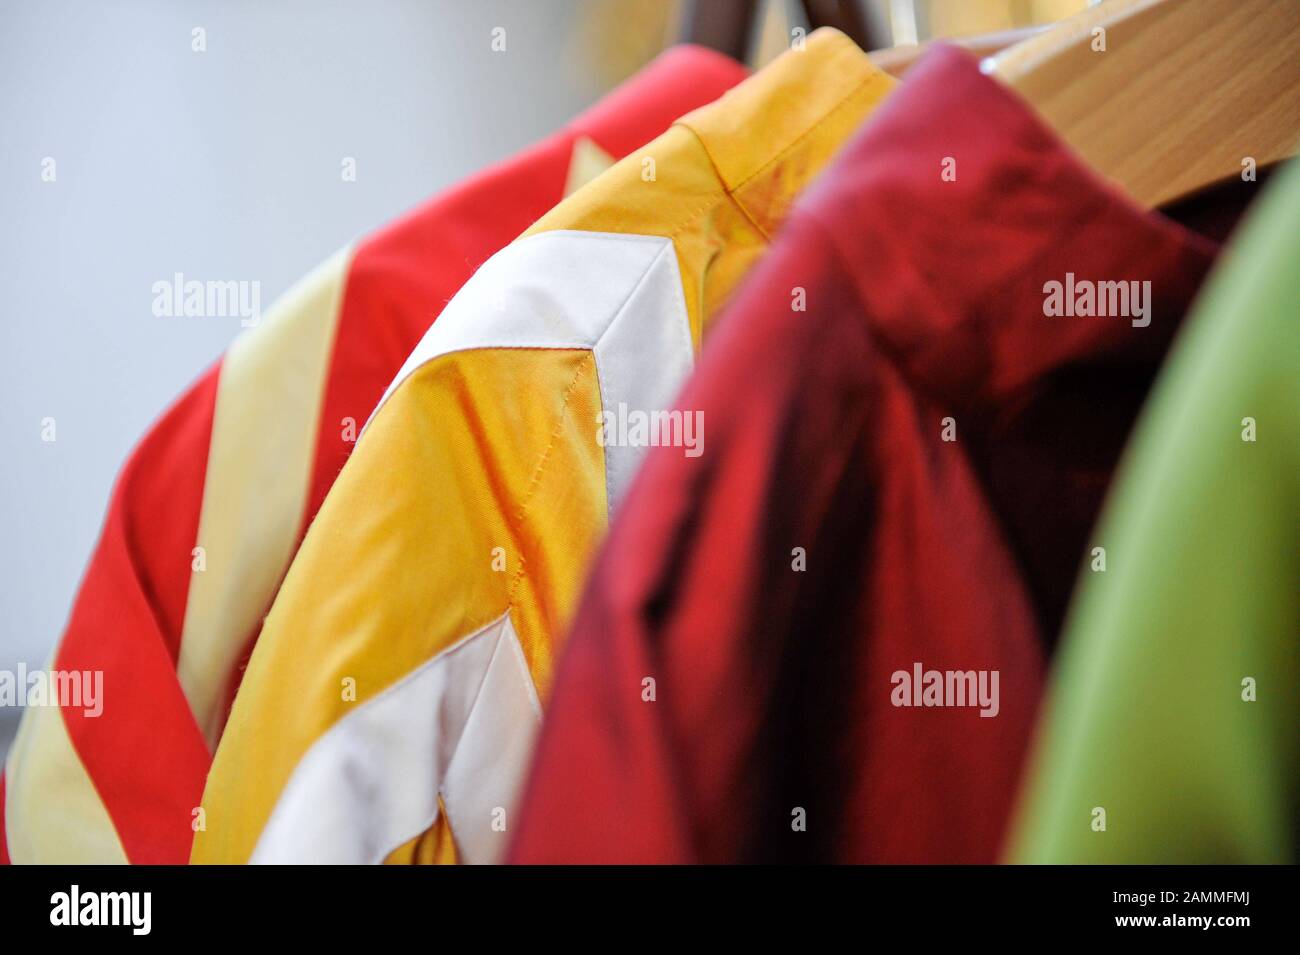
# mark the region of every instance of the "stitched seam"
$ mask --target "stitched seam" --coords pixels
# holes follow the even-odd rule
[[[676,255],[675,245],[668,240],[646,269],[612,319],[592,346],[592,354],[595,361],[598,386],[601,398],[602,409],[606,410],[605,401],[608,392],[607,379],[596,351],[622,317],[655,270],[659,262],[669,253]],[[605,470],[606,510],[607,515],[612,504],[612,490],[610,484],[610,466],[609,455],[605,454]],[[688,317],[688,336],[689,334],[689,315]]]
[[[530,479],[529,485],[516,513],[516,520],[522,524],[526,522],[528,510],[560,433],[568,420],[572,397],[582,377],[586,374],[588,364],[595,363],[595,349],[618,320],[652,272],[656,263],[668,249],[675,249],[671,242],[666,242],[663,247],[647,265],[592,346],[578,368],[565,391],[554,429]],[[515,597],[525,569],[525,560],[521,553],[519,560],[519,566],[511,582],[507,598],[507,613],[515,607]],[[597,365],[597,379],[598,389],[602,388],[599,368]],[[608,472],[606,468],[607,508],[608,504]]]
[[[482,678],[475,692],[474,698],[467,710],[464,723],[443,769],[437,792],[443,810],[453,834],[457,827],[454,820],[451,806],[447,803],[445,787],[447,782],[447,773],[455,762],[464,738],[464,733],[469,726],[480,703],[488,677],[502,649],[502,642],[505,638],[505,627],[510,626],[508,610],[502,617],[498,618],[500,622],[492,655],[483,671]]]
[[[455,641],[422,662],[403,676],[368,698],[358,703],[345,714],[337,719],[322,733],[318,736],[297,761],[271,811],[253,848],[253,854],[257,851],[267,830],[279,813],[284,795],[308,756],[323,740],[358,713],[371,711],[382,701],[390,697],[423,675],[429,667],[451,656],[485,633],[495,624],[501,623],[504,617],[500,616]],[[386,857],[410,839],[426,831],[437,821],[438,815],[436,810],[428,825],[408,838],[384,851],[378,861],[382,862]],[[475,697],[475,704],[482,689],[481,683]],[[441,795],[442,787],[441,782],[436,792]]]
[[[820,115],[794,140],[756,170],[737,183],[733,188],[738,190],[762,174],[810,136],[819,126],[848,106],[850,102],[864,93],[870,88],[879,84],[885,75],[878,73],[873,73],[856,86],[830,109]]]
[[[470,725],[482,699],[483,690],[490,672],[503,652],[508,654],[522,679],[535,720],[540,723],[542,713],[540,701],[519,640],[514,634],[508,611],[500,620],[502,624],[497,637],[497,642],[467,715],[462,732],[446,764],[448,771],[454,763],[464,739],[464,729]],[[452,805],[447,801],[445,787],[447,779],[445,771],[437,792],[439,803],[454,842],[458,825]],[[429,831],[437,819],[437,809],[434,818],[417,836]],[[508,626],[513,633],[508,635],[505,631]],[[399,843],[390,853],[405,843]],[[464,853],[458,845],[458,854]]]
[[[810,121],[806,128],[751,172],[743,176],[733,185],[728,184],[703,137],[691,126],[681,120],[674,124],[689,131],[700,144],[713,169],[715,176],[722,185],[723,192],[766,239],[770,237],[735,194],[789,155],[795,148],[803,144],[818,127],[847,107],[851,102],[879,83],[886,77],[881,72],[872,72],[827,110],[820,113]]]
[[[523,653],[521,644],[516,635],[515,639],[509,641],[508,649],[524,682],[535,717],[540,722],[542,715],[542,708],[535,684]]]
[[[580,381],[587,372],[588,365],[594,362],[594,354],[588,350],[586,355],[582,358],[577,369],[565,391],[555,427],[530,479],[529,487],[519,505],[515,520],[521,524],[526,523],[527,511],[545,470],[546,465],[559,435],[568,419],[568,408],[573,394]],[[522,553],[519,556],[519,566],[511,582],[507,595],[506,614],[510,613],[514,608],[517,589],[524,574],[526,561]]]

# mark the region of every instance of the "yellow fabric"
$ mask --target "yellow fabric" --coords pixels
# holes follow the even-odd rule
[[[4,821],[10,858],[14,864],[128,864],[127,856],[106,808],[73,745],[59,707],[29,707],[7,759]]]
[[[603,526],[604,482],[593,426],[600,404],[592,354],[585,350],[500,349],[457,352],[424,365],[370,424],[315,519],[268,618],[221,741],[205,792],[207,831],[196,835],[193,861],[246,861],[289,776],[311,743],[355,705],[367,701],[463,635],[479,629],[513,606],[515,626],[536,680],[547,676],[549,658],[539,641],[575,601],[586,559]],[[503,382],[528,394],[523,417],[500,399]],[[536,449],[555,445],[546,471],[538,465]],[[355,700],[344,699],[344,679],[355,680]],[[505,570],[493,570],[494,549],[500,547]]]
[[[444,821],[446,817],[445,808],[439,800],[439,819],[429,830],[418,835],[389,854],[383,862],[387,865],[452,865],[459,862],[449,828]]]
[[[209,825],[194,840],[193,862],[247,861],[288,779],[313,743],[357,704],[373,697],[466,635],[509,612],[540,696],[547,697],[555,644],[573,610],[590,556],[606,527],[604,455],[595,438],[601,402],[594,357],[587,349],[523,348],[457,351],[426,363],[400,384],[371,422],[306,537],[264,627],[215,758],[203,801]],[[696,346],[716,311],[762,250],[793,200],[893,85],[845,36],[819,30],[801,51],[792,51],[713,105],[697,112],[566,200],[528,231],[584,230],[672,237]],[[435,857],[446,827],[441,816],[427,840],[416,838],[388,856],[395,861]],[[355,703],[340,691],[346,678],[355,679]],[[503,554],[505,570],[491,566]]]
[[[571,195],[609,169],[617,161],[591,139],[585,136],[579,136],[574,140],[563,196]]]

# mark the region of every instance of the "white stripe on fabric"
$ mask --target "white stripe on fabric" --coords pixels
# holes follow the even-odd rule
[[[252,862],[379,862],[435,822],[440,794],[461,860],[473,863],[500,860],[507,836],[493,825],[503,817],[508,829],[542,713],[509,613],[460,641],[339,720],[314,743],[293,772],[254,850]],[[617,412],[619,405],[647,413],[666,409],[693,364],[694,352],[674,244],[662,237],[557,230],[523,238],[492,257],[451,300],[403,366],[371,418],[414,371],[438,357],[460,351],[493,348],[588,349],[594,353],[603,408]],[[610,511],[622,497],[646,448],[611,446],[603,449]]]
[[[370,418],[411,374],[428,362],[455,351],[490,348],[592,349],[596,355],[603,408],[617,413],[619,404],[641,412],[667,411],[694,363],[694,351],[675,249],[670,239],[655,236],[558,230],[521,238],[489,259],[450,302],[408,358]],[[647,448],[615,446],[605,448],[607,490],[611,514],[627,487]]]
[[[470,863],[490,863],[502,860],[542,711],[508,613],[450,647],[377,696],[362,703],[319,738],[296,767],[251,857],[252,863],[380,863],[397,848],[429,828],[438,819],[438,797],[441,792],[461,860]],[[493,828],[495,819],[504,819],[506,829]]]

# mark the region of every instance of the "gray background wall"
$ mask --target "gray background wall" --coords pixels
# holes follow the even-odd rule
[[[116,470],[154,417],[225,348],[238,330],[239,318],[169,320],[151,315],[151,284],[178,271],[197,278],[260,280],[263,306],[329,253],[474,170],[543,136],[604,93],[611,80],[573,60],[571,39],[584,8],[570,0],[298,2],[52,2],[0,2],[0,433],[5,438],[0,483],[0,669],[46,665],[97,536]],[[0,707],[0,761],[7,749],[19,712]],[[489,34],[494,26],[507,27],[507,53],[492,53]],[[340,180],[344,156],[357,159],[357,182]],[[57,441],[41,442],[41,419],[56,418]],[[191,50],[192,28],[206,29],[206,53]],[[56,161],[57,181],[41,181],[43,158]]]

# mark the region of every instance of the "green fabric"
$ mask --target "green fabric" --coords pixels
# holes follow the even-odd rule
[[[1106,571],[1084,573],[1070,615],[1009,850],[1009,861],[1033,863],[1251,863],[1296,862],[1300,790],[1300,379],[1300,164],[1292,163],[1266,188],[1196,306],[1154,391],[1126,457],[1093,545],[1106,547]],[[1242,418],[1256,419],[1256,441],[1244,442]],[[1243,679],[1256,680],[1256,702],[1243,701]],[[1094,807],[1106,810],[1106,831],[1093,831]]]

